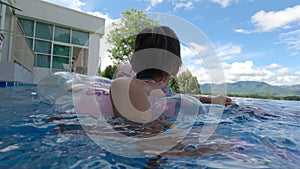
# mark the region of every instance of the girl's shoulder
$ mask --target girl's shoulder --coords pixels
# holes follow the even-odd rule
[[[123,65],[118,69],[115,77],[117,78],[124,77],[133,77],[135,76],[135,72],[132,70],[132,66],[130,64],[127,64]]]
[[[116,90],[128,90],[135,91],[144,90],[145,86],[145,82],[141,80],[129,77],[120,77],[118,78],[113,80],[111,84],[111,89]]]

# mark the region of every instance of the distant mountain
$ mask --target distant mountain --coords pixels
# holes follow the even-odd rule
[[[202,93],[211,93],[211,87],[213,87],[214,91],[221,91],[224,89],[224,85],[226,85],[227,94],[237,94],[241,95],[258,94],[262,94],[276,96],[288,96],[295,95],[300,96],[300,83],[299,85],[287,86],[273,86],[268,84],[264,82],[248,81],[241,81],[239,82],[234,83],[214,84],[204,84],[200,85],[200,89]]]

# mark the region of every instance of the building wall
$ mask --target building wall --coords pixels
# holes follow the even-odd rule
[[[5,5],[0,5],[1,24],[0,26],[1,30],[1,34],[5,37],[1,40],[0,53],[0,81],[6,81],[8,82],[17,81],[25,83],[33,83],[33,76],[32,72],[29,71],[23,67],[16,63],[12,62],[12,46],[13,40],[15,35],[13,34],[14,28],[14,21],[15,17],[11,8]],[[14,6],[14,1],[12,0],[2,0],[2,2],[4,2],[13,6]]]
[[[22,11],[16,11],[16,14],[22,16],[29,16],[36,19],[45,20],[49,22],[55,23],[57,24],[66,25],[75,28],[80,28],[83,30],[91,32],[96,32],[99,34],[104,34],[104,29],[105,20],[101,18],[90,15],[74,10],[60,6],[50,3],[44,1],[36,0],[16,0],[16,4],[15,2],[16,7],[18,7],[22,9]]]
[[[97,75],[99,63],[100,58],[100,36],[97,34],[90,34],[90,44],[89,57],[90,55],[88,62],[88,70],[87,75],[89,75],[93,76]]]
[[[89,37],[94,37],[89,34],[91,33],[76,30],[70,28],[66,26],[58,26],[55,24],[44,21],[38,21],[28,17],[26,18],[18,18],[23,28],[27,38],[31,45],[35,53],[35,62],[34,64],[35,68],[45,68],[43,69],[34,69],[37,70],[41,70],[48,69],[48,73],[51,73],[59,71],[74,71],[79,73],[86,74],[87,67],[93,67],[93,65],[83,64],[83,54],[85,55],[85,50],[88,51],[92,50],[97,53],[99,52],[98,42],[100,38],[98,34],[95,34],[95,37],[93,42],[89,41]],[[98,57],[94,57],[87,52],[86,59],[88,61],[97,62]],[[44,74],[34,70],[35,82],[39,80],[35,79],[41,79]],[[80,49],[83,53],[78,53]],[[80,68],[81,72],[77,72]]]
[[[32,84],[33,82],[33,74],[18,64],[10,62],[0,62],[0,81],[18,81],[20,82]]]
[[[40,22],[52,24],[56,26],[60,26],[89,33],[90,34],[89,38],[88,55],[88,64],[87,75],[96,75],[98,68],[100,48],[100,39],[104,33],[104,28],[105,20],[101,18],[89,15],[84,13],[60,6],[43,1],[37,0],[16,0],[15,6],[23,10],[21,11],[16,11],[17,16],[21,18],[29,19],[34,20]],[[52,72],[54,72],[50,65],[50,68],[35,67],[34,72],[34,83],[38,83],[43,77]],[[53,60],[53,53],[50,54]],[[53,40],[51,44],[54,44]]]
[[[0,62],[0,81],[13,81],[14,75],[14,64],[10,62]]]
[[[14,64],[14,81],[17,81],[29,84],[32,84],[34,79],[34,77],[32,73],[32,72],[29,71],[18,64]]]

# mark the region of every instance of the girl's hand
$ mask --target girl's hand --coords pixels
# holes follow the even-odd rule
[[[228,106],[226,105],[231,105],[232,103],[231,97],[230,99],[229,97],[222,95],[218,95],[214,97],[212,97],[211,103],[223,105]]]

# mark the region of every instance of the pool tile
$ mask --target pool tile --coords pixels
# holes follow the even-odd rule
[[[31,84],[19,82],[13,82],[9,81],[9,82],[4,81],[0,81],[0,86],[1,88],[12,87],[33,87],[38,85],[35,84]]]
[[[7,87],[15,87],[16,82],[7,82],[6,88]]]
[[[0,87],[1,87],[5,88],[6,86],[6,82],[0,81]]]

